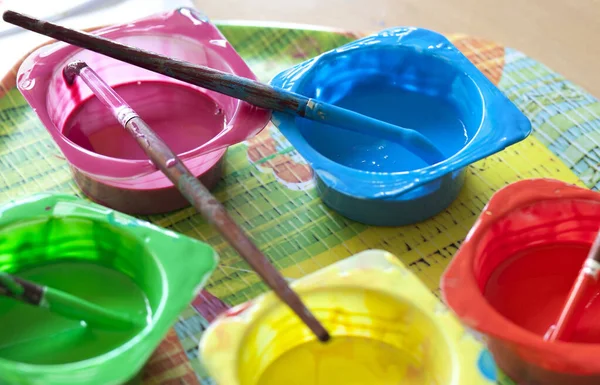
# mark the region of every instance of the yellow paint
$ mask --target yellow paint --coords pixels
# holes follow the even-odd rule
[[[240,312],[231,316],[224,315],[217,319],[204,334],[200,346],[200,355],[209,372],[219,385],[363,385],[492,385],[478,370],[476,364],[484,346],[471,336],[429,290],[395,257],[387,252],[371,250],[343,260],[296,281],[292,285],[312,312],[323,324],[334,338],[327,344],[318,343],[308,328],[271,292],[251,302]]]
[[[272,385],[276,384],[295,385],[330,385],[334,384],[355,385],[375,384],[380,385],[400,385],[399,379],[403,379],[402,385],[426,384],[427,373],[420,367],[413,367],[405,357],[408,353],[376,340],[360,337],[337,337],[325,345],[317,341],[312,341],[298,346],[285,353],[271,364],[261,376],[258,385]]]
[[[271,379],[283,372],[286,365],[297,375],[317,370],[310,362],[326,360],[327,367],[318,368],[330,374],[320,373],[323,377],[314,383],[308,381],[304,385],[325,384],[328,377],[334,375],[328,372],[336,366],[343,365],[356,368],[354,374],[358,379],[371,374],[367,384],[387,384],[383,369],[377,367],[376,362],[388,363],[395,362],[394,366],[389,368],[391,377],[398,380],[408,381],[407,376],[417,372],[423,373],[424,385],[448,384],[450,373],[447,363],[451,360],[451,353],[442,333],[419,307],[376,290],[351,287],[338,287],[305,295],[303,299],[334,337],[331,344],[324,345],[316,342],[306,327],[284,306],[278,306],[262,316],[258,322],[248,329],[245,338],[245,348],[240,355],[239,375],[242,385],[267,385],[264,375]],[[348,278],[355,281],[375,279],[372,275],[363,271],[365,278],[352,273]],[[378,348],[386,350],[387,361],[375,353]],[[288,384],[287,377],[269,384]],[[294,363],[299,356],[303,356],[305,360]],[[307,353],[312,353],[314,360],[308,359]],[[351,354],[362,349],[362,354]],[[352,344],[358,345],[353,349]]]

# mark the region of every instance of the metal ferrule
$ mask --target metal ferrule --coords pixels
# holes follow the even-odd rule
[[[124,126],[128,123],[131,119],[139,117],[139,116],[133,109],[128,106],[125,106],[121,108],[114,112],[119,122]]]

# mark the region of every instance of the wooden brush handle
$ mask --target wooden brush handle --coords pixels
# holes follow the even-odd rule
[[[112,111],[114,116],[135,140],[156,167],[162,171],[192,205],[207,221],[213,225],[226,240],[279,297],[287,304],[321,341],[329,340],[329,334],[304,304],[296,293],[288,286],[287,282],[283,277],[228,214],[224,207],[210,192],[190,171],[187,167],[158,135],[149,127],[125,101],[84,62],[73,62],[65,67],[64,74],[67,81],[71,83],[78,74],[102,102]]]
[[[23,28],[127,63],[192,84],[233,97],[263,108],[301,116],[304,116],[308,98],[283,91],[253,80],[216,70],[211,68],[179,60],[141,49],[129,46],[92,34],[71,29],[12,11],[7,11],[2,15],[5,21]]]
[[[383,122],[351,111],[316,101],[290,91],[280,89],[249,79],[203,66],[171,58],[155,53],[126,45],[98,36],[64,27],[11,11],[6,11],[3,16],[4,20],[21,27],[107,56],[154,72],[242,100],[259,107],[302,117],[306,117],[324,123],[383,138],[397,142],[430,164],[434,164],[445,160],[444,156],[429,139],[417,131]]]
[[[322,341],[326,341],[330,338],[328,333],[304,304],[299,297],[289,286],[283,277],[229,215],[222,204],[196,179],[185,165],[172,151],[151,129],[140,117],[133,117],[126,123],[126,128],[133,136],[153,163],[177,186],[182,194],[203,217],[216,228],[226,240],[244,259],[261,278],[298,316],[313,332]]]

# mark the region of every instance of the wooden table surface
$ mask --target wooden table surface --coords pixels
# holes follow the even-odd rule
[[[374,31],[393,26],[417,26],[431,29],[443,33],[464,33],[477,37],[490,39],[502,44],[522,51],[531,57],[545,64],[600,98],[600,0],[354,0],[303,0],[299,1],[279,0],[220,0],[216,1],[194,0],[197,6],[213,20],[224,19],[274,21],[328,26],[358,31]]]

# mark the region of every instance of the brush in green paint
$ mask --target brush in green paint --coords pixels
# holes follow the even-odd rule
[[[124,330],[142,327],[146,324],[145,320],[108,309],[62,291],[28,281],[22,279],[4,272],[0,272],[0,296],[6,296],[25,303],[42,308],[46,310],[70,319],[84,321],[88,326],[112,330]]]

